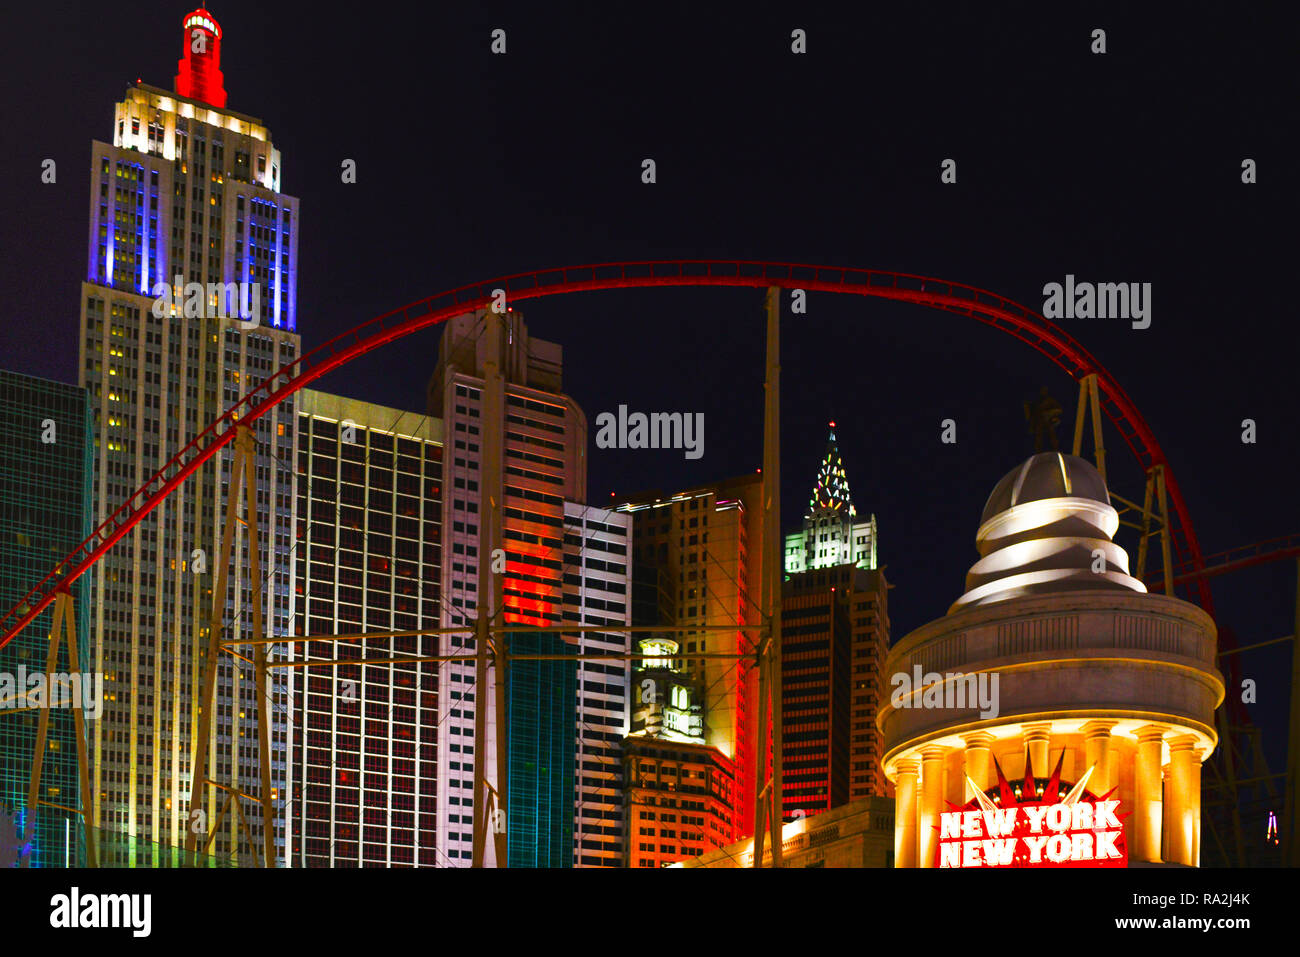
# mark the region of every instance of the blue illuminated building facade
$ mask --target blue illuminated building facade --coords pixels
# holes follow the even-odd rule
[[[573,839],[575,789],[574,771],[576,739],[577,659],[569,660],[512,660],[508,671],[509,763],[507,822],[509,867],[570,868],[574,864]],[[512,653],[522,655],[572,655],[576,649],[557,634],[515,633],[510,636]]]

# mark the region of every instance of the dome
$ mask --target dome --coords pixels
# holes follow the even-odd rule
[[[950,607],[950,613],[969,607],[1042,593],[1101,589],[1146,592],[1145,585],[1128,574],[1128,555],[1112,539],[1119,526],[1118,514],[1110,502],[1105,480],[1093,465],[1076,456],[1055,452],[1035,454],[1000,480],[987,501],[975,539],[979,558],[966,576],[966,592]]]
[[[1035,454],[1018,467],[1007,473],[996,485],[986,504],[981,519],[981,524],[998,514],[1024,503],[1043,499],[1065,497],[1089,498],[1109,505],[1110,501],[1105,480],[1092,464],[1077,456],[1056,452]]]

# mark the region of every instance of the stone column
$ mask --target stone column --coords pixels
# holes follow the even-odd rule
[[[964,773],[982,792],[992,786],[992,767],[990,746],[994,736],[987,732],[976,732],[962,736],[965,744],[964,755]],[[963,785],[963,796],[966,790]]]
[[[1190,772],[1192,780],[1192,788],[1190,796],[1191,810],[1191,818],[1193,830],[1192,843],[1192,860],[1193,866],[1200,867],[1201,829],[1201,777],[1204,752],[1198,748],[1193,751],[1194,756]]]
[[[1199,812],[1199,757],[1195,747],[1196,739],[1189,734],[1170,740],[1171,764],[1169,787],[1166,800],[1170,806],[1167,862],[1191,866],[1196,866],[1195,847],[1195,819]]]
[[[928,746],[921,750],[922,763],[921,774],[921,795],[918,824],[918,851],[920,868],[934,867],[939,832],[940,814],[942,810],[944,765],[947,749],[936,746]]]
[[[1023,735],[1026,751],[1027,766],[1031,766],[1035,777],[1049,777],[1052,769],[1049,763],[1050,739],[1051,723],[1031,723],[1023,726]]]
[[[1167,862],[1171,860],[1170,851],[1170,836],[1173,830],[1173,807],[1171,795],[1172,789],[1172,764],[1163,765],[1162,772],[1163,798],[1162,813],[1161,860]]]
[[[919,763],[916,759],[904,759],[897,762],[897,776],[895,782],[896,805],[895,812],[895,868],[913,868],[917,866],[917,790]]]
[[[1094,768],[1086,789],[1099,797],[1111,790],[1117,782],[1112,774],[1111,763],[1110,730],[1116,723],[1112,721],[1092,721],[1083,726],[1085,758],[1086,767],[1079,774],[1086,773],[1089,767]]]
[[[1136,805],[1131,823],[1132,840],[1129,847],[1130,860],[1156,863],[1161,860],[1163,811],[1161,770],[1163,726],[1149,725],[1137,730],[1138,741],[1135,760],[1134,788]]]
[[[944,770],[945,779],[944,794],[945,803],[943,808],[946,812],[948,802],[955,806],[961,807],[967,800],[964,773],[964,755],[960,750],[953,748],[948,751],[945,757]]]

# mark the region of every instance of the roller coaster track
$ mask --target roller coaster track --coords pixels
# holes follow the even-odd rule
[[[1162,464],[1172,513],[1171,543],[1176,563],[1202,607],[1214,614],[1203,556],[1171,467],[1145,420],[1119,384],[1080,343],[1036,312],[987,290],[939,279],[897,272],[796,264],[747,261],[690,260],[608,263],[529,272],[466,285],[425,298],[371,319],[330,340],[273,373],[199,433],[122,504],[0,620],[0,649],[5,645],[191,475],[235,438],[237,426],[255,421],[288,396],[364,354],[460,314],[491,305],[496,289],[504,290],[509,303],[576,292],[664,286],[772,287],[866,296],[926,306],[974,318],[1028,344],[1076,379],[1096,372],[1104,412],[1145,471]]]
[[[1174,586],[1185,584],[1197,579],[1212,577],[1271,562],[1293,558],[1300,558],[1300,533],[1240,546],[1204,557],[1202,568],[1198,571],[1193,571],[1190,563],[1185,561],[1175,561]],[[1162,579],[1158,573],[1147,577],[1148,586],[1161,586]]]

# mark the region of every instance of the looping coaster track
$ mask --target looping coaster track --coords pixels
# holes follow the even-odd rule
[[[494,290],[504,290],[509,303],[584,291],[670,286],[774,287],[866,296],[912,303],[968,316],[1024,341],[1077,380],[1096,374],[1102,408],[1146,472],[1162,465],[1172,513],[1171,538],[1176,567],[1185,576],[1202,608],[1214,614],[1203,557],[1182,496],[1169,465],[1149,426],[1119,384],[1082,345],[1036,312],[986,290],[941,279],[887,271],[756,261],[680,260],[596,264],[515,274],[442,292],[371,319],[330,340],[270,375],[195,437],[124,502],[103,523],[0,620],[0,649],[4,646],[194,472],[235,438],[237,425],[253,422],[291,394],[364,354],[416,332],[494,302]]]

